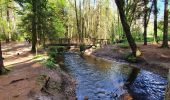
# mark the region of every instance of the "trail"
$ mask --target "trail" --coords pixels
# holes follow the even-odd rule
[[[3,43],[2,45],[3,57],[5,58],[4,63],[5,66],[9,68],[10,68],[11,71],[8,74],[0,76],[0,100],[30,100],[28,96],[28,95],[30,92],[31,91],[39,91],[41,87],[36,82],[37,78],[40,73],[42,69],[42,65],[33,60],[33,55],[29,52],[30,50],[30,45],[26,43],[19,43],[14,42],[7,44]]]

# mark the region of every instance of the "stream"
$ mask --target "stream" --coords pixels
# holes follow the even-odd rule
[[[103,59],[98,58],[94,58],[90,56],[81,57],[79,54],[73,53],[65,53],[65,64],[70,73],[76,78],[77,83],[76,87],[76,91],[77,99],[80,100],[84,100],[85,97],[88,97],[89,100],[119,100],[119,98],[122,94],[126,93],[130,93],[132,96],[134,100],[162,100],[164,99],[165,87],[167,83],[167,79],[162,77],[159,75],[143,70],[140,71],[136,79],[132,85],[127,89],[124,85],[124,84],[128,78],[128,77],[131,72],[133,67],[129,67],[131,66],[126,63],[113,61],[113,62],[103,60]]]

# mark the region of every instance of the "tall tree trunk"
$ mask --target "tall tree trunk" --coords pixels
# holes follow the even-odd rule
[[[11,35],[10,30],[11,32],[11,13],[10,2],[8,2],[7,7],[6,13],[7,17],[6,17],[7,19],[7,23],[8,31],[6,35],[6,43],[9,43],[10,41]]]
[[[3,74],[5,68],[4,67],[2,54],[1,45],[1,40],[0,42],[0,75]]]
[[[144,7],[145,5],[144,12],[144,31],[143,35],[144,39],[144,45],[147,45],[147,12],[148,14],[147,7],[147,0],[144,0]]]
[[[37,47],[36,49],[37,43],[37,31],[36,18],[36,9],[37,11],[36,7],[37,9],[36,4],[37,3],[36,0],[32,0],[32,10],[33,14],[32,23],[32,50],[31,48],[32,53],[36,53],[36,51]]]
[[[154,42],[157,43],[158,43],[157,30],[157,15],[158,11],[157,6],[157,0],[153,0],[154,4]]]
[[[144,45],[147,45],[147,29],[150,18],[150,17],[154,3],[152,2],[151,6],[148,12],[147,4],[148,6],[148,1],[146,0],[144,0],[144,7],[145,5],[144,14],[144,35],[143,33],[144,39]]]
[[[144,39],[144,45],[147,45],[147,25],[146,21],[147,17],[147,13],[145,13],[144,18],[144,31],[143,35]]]
[[[131,48],[132,52],[134,56],[140,56],[141,55],[140,51],[139,51],[137,46],[131,34],[130,28],[127,22],[123,8],[123,1],[121,0],[115,0],[117,6],[119,11],[120,17],[124,31],[124,32],[126,35],[126,37]]]
[[[162,47],[166,47],[165,48],[169,47],[168,44],[168,0],[165,0],[165,4],[163,5],[165,5],[164,10],[164,29],[163,38],[163,42]]]
[[[79,43],[81,40],[81,32],[79,19],[77,7],[77,3],[76,0],[74,0],[75,2],[75,8],[76,18],[77,26],[77,30],[79,38]]]

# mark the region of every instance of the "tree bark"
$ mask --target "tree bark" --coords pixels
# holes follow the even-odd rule
[[[125,34],[127,39],[132,51],[132,53],[136,58],[136,56],[140,56],[141,55],[139,50],[138,49],[138,48],[131,34],[130,28],[127,22],[123,8],[123,1],[121,0],[115,0],[117,6],[119,11],[120,17],[124,31]]]
[[[157,43],[158,43],[157,30],[157,15],[158,11],[157,4],[157,0],[152,1],[154,2],[154,42]]]
[[[4,67],[2,54],[1,45],[1,40],[0,42],[0,75],[3,74],[5,68]]]
[[[144,17],[144,35],[143,33],[144,37],[144,45],[147,45],[147,29],[150,18],[150,17],[154,3],[152,2],[151,6],[148,12],[147,8],[148,10],[147,6],[148,2],[147,0],[144,0],[144,4],[145,8],[144,11],[145,9],[144,14],[145,12]]]
[[[36,6],[36,0],[32,0],[32,10],[33,14],[32,21],[32,50],[31,48],[32,53],[36,53],[37,37],[37,31],[36,18],[36,9],[37,11]]]
[[[148,13],[147,8],[147,4],[146,0],[144,0],[144,7],[145,5],[144,14],[144,35],[143,33],[144,39],[144,45],[147,45],[147,11]]]
[[[168,48],[169,47],[168,44],[168,0],[165,0],[165,4],[163,5],[165,5],[164,12],[164,29],[163,38],[163,42],[162,47]]]
[[[79,37],[79,43],[81,40],[81,32],[79,19],[77,7],[77,3],[76,0],[74,0],[75,2],[75,10],[76,16],[77,26],[77,30]]]
[[[10,33],[11,29],[11,19],[12,15],[11,6],[11,2],[8,2],[7,5],[6,13],[7,17],[6,16],[7,22],[7,26],[10,31],[7,32],[6,37],[6,43],[9,43],[11,40],[11,31]]]

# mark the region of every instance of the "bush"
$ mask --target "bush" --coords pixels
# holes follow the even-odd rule
[[[6,38],[5,34],[1,33],[0,34],[0,38],[1,40],[5,40]]]
[[[48,52],[49,57],[54,58],[56,58],[58,56],[64,55],[63,54],[65,51],[65,47],[61,46],[50,46]]]
[[[23,34],[21,34],[14,32],[11,37],[12,41],[23,41],[24,39],[24,38]]]
[[[50,69],[56,69],[55,62],[56,61],[52,58],[48,58],[44,63],[45,66]]]
[[[65,51],[65,47],[63,46],[57,46],[57,52],[60,53],[64,53]]]
[[[85,48],[85,44],[80,44],[79,49],[80,47],[80,52],[81,52],[85,51],[86,47]]]

